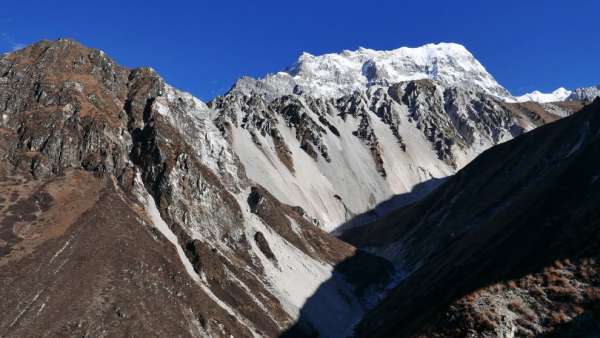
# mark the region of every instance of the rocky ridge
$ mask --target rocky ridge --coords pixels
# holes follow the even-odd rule
[[[572,91],[562,87],[550,93],[543,93],[537,90],[514,98],[518,102],[536,102],[544,104],[545,103],[554,103],[568,101],[592,102],[595,98],[600,96],[600,86],[592,86],[590,87],[584,87],[578,88]]]
[[[301,208],[282,204],[257,183],[249,179],[223,131],[212,122],[213,112],[200,101],[167,85],[153,70],[146,68],[129,70],[119,66],[101,52],[64,39],[52,42],[44,41],[3,57],[0,61],[2,116],[2,181],[8,188],[1,198],[9,211],[3,214],[1,252],[3,297],[1,331],[11,335],[34,335],[40,330],[68,336],[87,335],[113,336],[126,334],[182,336],[276,336],[295,323],[305,299],[325,280],[336,278],[320,311],[340,312],[338,321],[321,322],[318,314],[303,317],[302,327],[307,333],[318,329],[325,336],[361,316],[370,293],[384,286],[393,269],[384,260],[368,254],[357,255],[357,250],[320,230]],[[80,184],[91,189],[83,198],[90,202],[70,209],[60,231],[52,231],[55,209],[65,207],[58,197],[71,194],[65,187]],[[333,267],[345,260],[363,261],[381,267],[377,273],[354,286],[351,270],[337,271]],[[71,285],[80,291],[66,298],[58,294],[49,278],[58,274],[65,285]],[[86,316],[59,311],[65,300]],[[98,273],[86,275],[98,282],[76,283],[95,265]],[[155,293],[157,300],[137,301]],[[58,190],[50,188],[55,180],[61,181]],[[31,191],[17,190],[30,183]],[[153,323],[173,323],[156,328]],[[167,307],[171,311],[150,311]],[[357,289],[372,291],[357,293]]]
[[[578,89],[574,90],[573,93],[567,98],[570,100],[575,100],[588,102],[592,102],[596,97],[600,97],[600,86],[592,86],[590,87],[576,88]]]

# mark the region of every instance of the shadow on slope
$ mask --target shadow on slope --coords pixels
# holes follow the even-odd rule
[[[358,322],[366,310],[374,306],[381,298],[381,294],[393,283],[394,277],[400,274],[387,260],[361,250],[357,250],[356,254],[337,264],[334,268],[331,278],[321,284],[315,292],[305,303],[300,311],[300,315],[295,324],[284,332],[280,337],[344,337],[352,334],[353,325]],[[445,179],[435,178],[416,185],[411,192],[397,195],[377,205],[374,209],[358,215],[336,229],[334,233],[340,233],[344,230],[364,225],[378,220],[397,208],[416,202],[437,188]],[[347,298],[347,306],[340,304],[341,308],[334,312],[326,312],[325,304],[332,304],[332,295],[340,293],[342,288],[350,288],[353,295]]]
[[[597,303],[596,306],[573,319],[572,321],[559,325],[554,331],[536,336],[539,338],[596,338],[600,337],[600,307]]]
[[[571,259],[575,261],[588,257],[598,258],[600,251],[600,153],[600,99],[574,115],[545,126],[488,150],[422,201],[393,213],[394,219],[349,235],[351,242],[360,245],[387,245],[401,243],[403,250],[403,259],[417,270],[399,284],[387,298],[365,317],[357,329],[357,337],[403,337],[415,335],[426,327],[436,333],[445,326],[443,317],[456,300],[481,288],[503,282],[521,278],[549,267],[557,260]],[[566,287],[578,278],[566,279]],[[575,300],[567,299],[563,304],[576,304]],[[592,288],[600,287],[597,278]]]
[[[320,285],[313,295],[307,300],[300,311],[299,317],[295,324],[279,336],[290,338],[303,337],[344,337],[351,335],[353,326],[358,322],[364,313],[366,307],[376,301],[379,291],[384,289],[391,282],[393,275],[393,268],[390,263],[383,259],[373,259],[374,256],[359,249],[355,255],[337,264],[332,273],[332,277]],[[350,287],[354,295],[347,298],[348,305],[340,304],[341,307],[334,312],[327,312],[323,304],[330,303],[330,298],[345,287]]]
[[[341,237],[358,246],[401,244],[403,252],[401,261],[407,261],[413,272],[388,294],[382,302],[364,316],[354,332],[359,337],[408,337],[423,333],[427,336],[464,336],[473,329],[477,332],[501,331],[508,320],[506,316],[485,321],[471,316],[481,316],[490,306],[477,292],[487,292],[491,298],[506,301],[503,297],[514,293],[504,287],[518,281],[517,288],[524,296],[533,297],[544,307],[535,309],[542,332],[549,332],[572,320],[574,326],[595,317],[600,299],[600,268],[597,263],[600,257],[600,168],[600,99],[593,104],[573,116],[543,127],[489,150],[422,200],[394,211],[385,221],[353,229]],[[317,336],[317,332],[304,329],[324,296],[320,288],[306,303],[297,324],[281,337],[304,337]],[[546,271],[558,262],[575,262],[570,277],[546,275]],[[590,257],[595,267],[593,275],[585,276],[579,267]],[[336,328],[338,338],[352,333],[352,328]],[[459,306],[474,306],[483,303],[481,310],[461,311]],[[552,323],[546,316],[554,316],[554,310],[559,319]],[[543,287],[543,293],[535,297],[536,287]],[[584,291],[583,285],[593,292],[582,297]],[[574,287],[578,292],[576,297],[569,293]]]
[[[351,219],[336,228],[333,232],[334,235],[338,235],[350,229],[374,222],[384,217],[393,211],[404,206],[414,203],[425,197],[443,183],[447,178],[433,178],[417,184],[408,192],[396,195],[380,203],[372,209],[360,214],[356,215]]]

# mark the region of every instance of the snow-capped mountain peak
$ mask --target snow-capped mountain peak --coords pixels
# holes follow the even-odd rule
[[[437,43],[414,48],[404,47],[388,51],[380,51],[361,47],[354,51],[345,50],[340,53],[332,53],[317,56],[304,52],[293,65],[281,72],[267,76],[259,80],[244,78],[237,82],[233,89],[246,93],[260,91],[269,94],[279,94],[303,92],[313,96],[328,97],[338,97],[376,85],[388,85],[400,82],[421,79],[431,79],[446,87],[459,87],[473,91],[482,92],[503,98],[511,97],[509,92],[496,82],[481,64],[464,46],[454,43]]]
[[[573,100],[586,101],[590,102],[594,100],[596,97],[600,97],[600,85],[596,85],[598,86],[583,87],[575,89],[568,98],[568,100]]]
[[[550,93],[543,93],[537,90],[523,95],[515,98],[517,102],[525,102],[532,101],[540,103],[545,103],[563,101],[567,99],[573,92],[563,87],[561,87]]]

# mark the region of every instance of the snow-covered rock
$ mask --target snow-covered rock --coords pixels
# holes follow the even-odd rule
[[[399,82],[422,79],[431,79],[445,87],[458,87],[503,98],[511,98],[510,93],[500,85],[496,81],[466,48],[456,43],[438,43],[414,48],[404,47],[389,51],[379,51],[363,48],[353,51],[346,51],[318,56],[303,53],[295,64],[285,70],[258,80],[246,77],[239,80],[232,90],[248,94],[252,92],[260,92],[272,97],[284,94],[301,93],[316,97],[331,97],[335,98],[374,86],[381,85],[385,86]]]
[[[530,93],[525,94],[521,96],[515,97],[517,102],[527,102],[531,101],[541,103],[546,103],[563,101],[567,99],[573,92],[563,87],[561,87],[550,93],[543,93],[537,90]]]
[[[568,98],[570,100],[588,101],[593,101],[596,97],[600,97],[600,85],[596,86],[578,88],[574,91],[572,93]]]
[[[589,102],[593,101],[596,97],[600,97],[600,85],[597,86],[583,87],[571,91],[563,87],[559,88],[551,93],[543,93],[537,90],[514,98],[516,102],[530,102],[546,103],[568,101],[580,101]]]

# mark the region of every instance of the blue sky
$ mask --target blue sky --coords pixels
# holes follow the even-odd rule
[[[516,95],[536,89],[549,91],[561,86],[571,88],[600,84],[600,25],[598,20],[600,1],[585,0],[573,1],[506,0],[502,1],[353,1],[306,0],[302,1],[155,1],[151,0],[53,1],[3,1],[0,13],[0,50],[5,51],[43,39],[73,38],[89,46],[102,49],[121,64],[128,66],[153,66],[172,84],[206,100],[224,92],[242,75],[259,76],[282,69],[293,63],[302,51],[319,54],[363,47],[378,49],[392,49],[403,46],[417,46],[431,42],[457,42],[465,45],[502,84]]]

